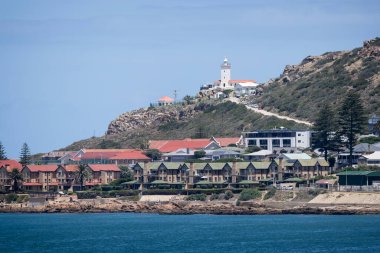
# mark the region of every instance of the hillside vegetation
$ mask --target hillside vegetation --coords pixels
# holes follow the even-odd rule
[[[282,126],[287,128],[298,129],[306,129],[307,127],[292,121],[282,120],[275,117],[270,117],[255,113],[247,109],[244,105],[240,105],[230,102],[213,102],[207,103],[201,102],[194,105],[189,105],[181,106],[177,105],[173,106],[143,109],[127,113],[120,116],[110,123],[107,134],[101,137],[96,137],[76,142],[64,149],[67,150],[77,150],[84,147],[89,148],[146,148],[149,140],[158,139],[195,138],[208,138],[212,136],[220,137],[231,136],[240,136],[243,131],[258,129],[269,129]],[[164,117],[163,115],[172,115],[171,118]],[[134,126],[142,126],[137,128]],[[187,116],[184,116],[185,111]]]
[[[353,89],[359,93],[363,102],[367,115],[374,114],[380,114],[380,37],[363,43],[363,47],[355,49],[351,51],[331,52],[326,53],[320,56],[311,56],[307,57],[298,65],[287,65],[282,75],[277,79],[269,81],[265,86],[263,96],[259,97],[256,102],[260,104],[264,109],[313,121],[318,111],[329,102],[334,108],[338,105],[349,89]]]

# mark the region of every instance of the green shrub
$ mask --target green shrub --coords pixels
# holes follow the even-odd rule
[[[207,195],[205,194],[192,194],[194,195],[190,195],[185,198],[186,200],[191,201],[205,201],[207,197]]]
[[[255,189],[244,189],[241,193],[239,199],[241,201],[246,201],[260,198],[261,196],[261,192],[259,190]]]
[[[218,200],[219,198],[219,194],[212,194],[210,197],[210,201]]]
[[[29,200],[29,195],[25,194],[21,195],[18,195],[17,200],[16,199],[17,203],[21,203],[28,202]]]
[[[270,199],[271,198],[275,196],[276,190],[277,189],[273,188],[269,190],[264,196],[264,200]]]
[[[233,194],[231,190],[227,190],[225,193],[224,198],[225,200],[229,200],[229,199],[233,198],[234,195]]]
[[[13,193],[9,193],[11,194],[7,194],[5,197],[5,202],[7,203],[11,203],[17,201],[18,195]]]

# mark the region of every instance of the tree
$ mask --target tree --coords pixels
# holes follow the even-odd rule
[[[0,160],[7,160],[6,153],[4,147],[0,141]]]
[[[133,174],[131,170],[130,170],[128,166],[119,166],[120,170],[121,170],[120,177],[120,178],[125,180],[126,181],[132,181],[133,179]]]
[[[197,150],[199,151],[195,151],[194,154],[194,158],[197,159],[204,157],[206,154],[207,153],[203,150]]]
[[[22,165],[26,165],[31,163],[31,153],[29,147],[27,143],[24,143],[21,149],[20,156],[20,162]]]
[[[149,157],[154,161],[154,160],[158,160],[161,159],[162,153],[157,149],[149,149],[143,153],[145,154],[145,155]]]
[[[19,182],[23,180],[22,174],[21,173],[17,168],[13,168],[11,172],[8,175],[11,180],[13,184],[13,188],[14,192],[17,192],[19,187]]]
[[[349,165],[352,166],[353,162],[352,160],[353,148],[357,140],[357,135],[361,133],[363,129],[366,122],[366,119],[364,115],[364,111],[362,103],[359,94],[352,90],[350,90],[343,101],[339,110],[339,121],[338,119],[340,130],[340,134],[341,138],[346,146],[349,150],[350,155],[349,156]]]
[[[374,127],[374,133],[380,136],[380,120],[378,121],[377,122]]]
[[[336,161],[335,157],[330,156],[327,161],[328,161],[329,165],[329,167],[333,168],[335,165]]]
[[[83,188],[84,182],[89,179],[92,178],[92,173],[90,169],[85,165],[81,164],[82,165],[79,165],[77,170],[75,171],[74,175],[75,181],[79,183],[80,185],[80,190],[84,189]]]
[[[191,104],[192,98],[191,96],[187,95],[182,99],[187,103],[185,104]]]
[[[337,136],[336,132],[337,128],[337,120],[332,109],[330,105],[327,105],[321,109],[318,115],[313,128],[314,132],[312,140],[312,145],[313,149],[319,149],[324,153],[324,157],[327,162],[328,156],[328,151],[338,150],[339,145],[336,136]]]

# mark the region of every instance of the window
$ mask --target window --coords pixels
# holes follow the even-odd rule
[[[248,140],[248,146],[256,146],[257,144],[256,140]]]
[[[298,140],[298,143],[301,143],[301,140]]]
[[[264,149],[268,149],[268,140],[260,140],[259,144],[260,142],[260,148]]]
[[[283,147],[291,147],[291,140],[289,139],[284,139],[283,142]]]
[[[273,139],[272,142],[272,147],[280,147],[280,139]]]
[[[300,132],[299,134],[298,132],[298,136],[301,136]]]

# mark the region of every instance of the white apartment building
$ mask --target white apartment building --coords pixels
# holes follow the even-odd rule
[[[311,132],[309,131],[300,130],[278,129],[274,129],[272,130],[262,130],[247,132],[243,133],[245,147],[257,146],[265,150],[270,150],[282,148],[297,148],[302,149],[309,148],[311,144]]]

